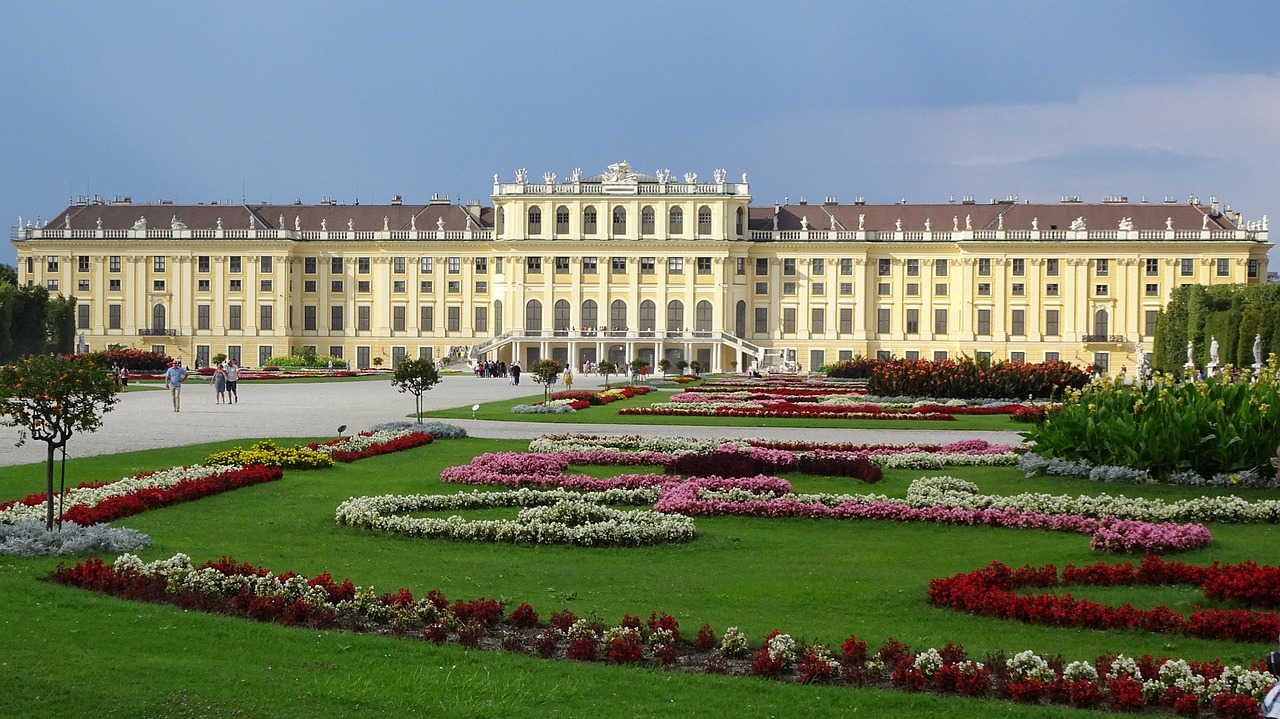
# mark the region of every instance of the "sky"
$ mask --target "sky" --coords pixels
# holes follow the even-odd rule
[[[1054,202],[1066,194],[1095,202],[1112,195],[1160,200],[1217,197],[1250,220],[1280,216],[1280,3],[1268,0],[1225,3],[1074,0],[1070,2],[792,2],[653,0],[644,3],[556,2],[317,2],[4,3],[0,17],[0,226],[58,214],[76,195],[131,196],[136,201],[318,202],[326,196],[345,203],[427,202],[433,194],[488,204],[494,173],[512,182],[516,171],[596,174],[624,158],[639,172],[748,173],[754,205],[794,201],[941,202],[964,196]],[[0,242],[0,263],[15,263],[15,247]]]

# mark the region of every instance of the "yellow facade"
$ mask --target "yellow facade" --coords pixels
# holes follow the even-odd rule
[[[706,371],[745,369],[752,364],[809,368],[856,356],[933,358],[969,355],[1036,362],[1052,358],[1110,368],[1136,365],[1139,342],[1150,351],[1155,316],[1179,284],[1263,283],[1267,275],[1267,228],[1209,203],[1082,203],[956,202],[928,205],[799,204],[753,208],[746,179],[733,183],[718,169],[711,182],[636,173],[622,162],[601,175],[531,183],[522,171],[513,182],[494,181],[491,207],[434,201],[424,205],[192,205],[79,202],[48,222],[18,229],[19,280],[78,297],[78,331],[89,348],[139,347],[202,360],[224,352],[252,366],[305,345],[365,366],[406,356],[559,359],[575,365],[605,359],[698,360]]]

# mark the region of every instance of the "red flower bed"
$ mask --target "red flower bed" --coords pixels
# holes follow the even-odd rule
[[[334,451],[329,453],[330,457],[336,461],[346,463],[375,456],[401,451],[428,444],[434,441],[433,435],[423,432],[414,432],[408,435],[396,438],[383,443],[374,444],[359,452],[345,451]],[[332,446],[345,441],[342,437],[325,443],[312,443],[307,446],[313,450],[321,446]],[[370,436],[372,432],[363,432],[356,436]]]
[[[1061,393],[1063,389],[1084,387],[1090,376],[1083,370],[1067,363],[1049,362],[1038,364],[1004,362],[982,363],[970,358],[928,361],[924,360],[898,360],[876,363],[868,380],[868,391],[879,396],[943,397],[966,398],[992,397],[1003,398],[1048,398]]]
[[[953,414],[936,411],[924,411],[916,409],[897,410],[869,404],[857,405],[857,409],[846,407],[825,407],[781,402],[771,406],[758,408],[718,407],[704,409],[625,408],[618,411],[621,415],[693,416],[821,418],[826,419],[898,419],[955,421]]]
[[[283,475],[282,469],[252,465],[238,470],[220,473],[201,478],[185,479],[170,487],[145,489],[105,499],[94,506],[76,505],[66,509],[61,520],[88,526],[140,513],[146,510],[185,502],[251,485],[280,479]]]
[[[1028,587],[1143,585],[1189,584],[1199,586],[1210,596],[1274,608],[1280,597],[1274,588],[1278,569],[1254,564],[1197,566],[1148,557],[1138,569],[1129,563],[1115,565],[1097,564],[1079,568],[1069,565],[1063,570],[1061,581],[1053,564],[1038,568],[1026,566],[1015,571],[996,561],[986,569],[930,581],[929,600],[937,605],[975,614],[1050,626],[1101,629],[1144,630],[1242,642],[1269,642],[1280,633],[1280,616],[1273,611],[1257,611],[1246,609],[1198,609],[1185,616],[1162,606],[1143,611],[1128,605],[1114,607],[1065,595],[1019,593]]]

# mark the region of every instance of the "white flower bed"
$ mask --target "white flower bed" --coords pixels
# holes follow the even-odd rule
[[[244,468],[238,465],[193,465],[189,467],[172,467],[139,477],[127,477],[96,488],[74,488],[67,490],[61,502],[64,509],[79,505],[93,507],[110,498],[146,489],[161,489],[171,487],[186,479],[198,479],[224,472],[237,471]],[[46,514],[46,506],[43,502],[36,505],[18,504],[0,512],[0,523],[11,524],[24,520],[44,522]],[[55,496],[55,503],[60,501]]]
[[[328,454],[340,451],[358,453],[366,450],[372,446],[385,443],[413,434],[418,430],[379,430],[367,435],[359,434],[344,438],[340,441],[332,444],[325,444],[317,446],[315,451]]]

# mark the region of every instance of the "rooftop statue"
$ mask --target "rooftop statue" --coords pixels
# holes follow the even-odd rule
[[[1123,217],[1119,222],[1118,229],[1121,231],[1130,231],[1134,229],[1134,224],[1131,217]]]
[[[132,229],[137,230],[146,230],[147,226],[147,222],[145,216],[141,216],[133,225]]]
[[[1070,228],[1073,231],[1086,231],[1086,224],[1084,218],[1080,216],[1071,221]]]

